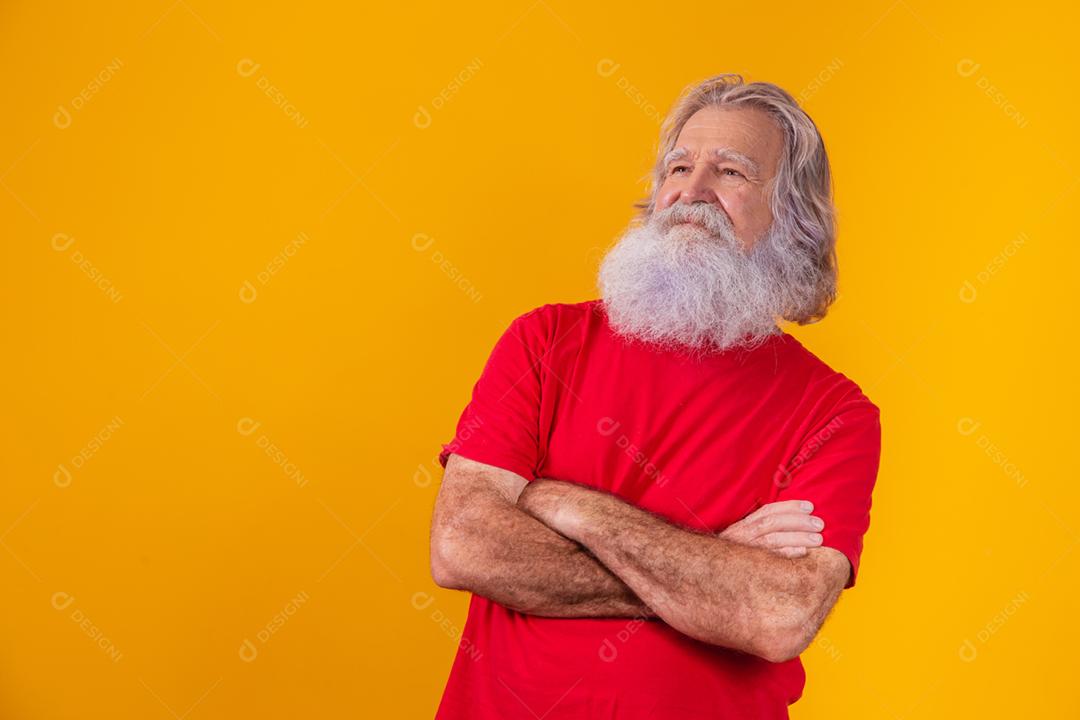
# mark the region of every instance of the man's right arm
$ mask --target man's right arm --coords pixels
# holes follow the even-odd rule
[[[654,613],[618,578],[578,543],[566,538],[516,506],[517,497],[528,481],[513,472],[451,453],[435,505],[431,529],[430,561],[433,579],[440,587],[470,591],[523,613],[552,617],[656,617]]]

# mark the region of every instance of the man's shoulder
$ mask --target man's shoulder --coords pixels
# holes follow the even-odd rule
[[[542,304],[516,316],[512,322],[516,326],[520,328],[527,328],[533,331],[549,331],[559,327],[572,327],[592,314],[598,314],[602,312],[602,303],[598,298],[579,302],[555,302]]]
[[[799,369],[798,373],[801,382],[805,384],[807,393],[815,396],[822,402],[837,409],[860,405],[876,414],[880,412],[878,407],[863,390],[860,384],[843,372],[836,369],[828,362],[804,345],[792,335],[785,334],[791,363]]]

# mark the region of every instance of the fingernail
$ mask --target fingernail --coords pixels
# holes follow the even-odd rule
[[[802,501],[801,507],[803,510],[808,512],[813,510],[813,504],[809,501]]]
[[[820,518],[814,517],[816,518],[812,518],[812,526],[818,530],[823,529],[824,525],[824,521]]]

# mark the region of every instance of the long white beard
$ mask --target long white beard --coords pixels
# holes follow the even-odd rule
[[[654,214],[643,224],[633,224],[606,254],[599,268],[598,284],[609,321],[616,334],[669,349],[677,349],[699,356],[735,347],[753,348],[781,331],[776,323],[790,297],[782,280],[801,263],[768,232],[747,253],[742,250],[726,214],[708,203],[676,204]],[[704,227],[676,224],[692,220]]]

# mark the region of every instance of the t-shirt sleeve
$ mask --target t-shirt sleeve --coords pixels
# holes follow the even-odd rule
[[[849,560],[852,570],[844,589],[854,586],[863,545],[863,537],[869,527],[872,496],[879,468],[881,447],[880,409],[859,392],[842,403],[828,416],[827,421],[817,423],[792,459],[778,471],[774,481],[781,487],[776,500],[798,499],[811,501],[814,506],[812,514],[823,519],[822,545],[840,550]]]
[[[495,344],[458,422],[454,438],[443,446],[438,458],[444,469],[451,452],[476,461],[506,469],[531,481],[535,479],[539,455],[539,429],[542,359],[544,335],[538,308],[514,319]]]

